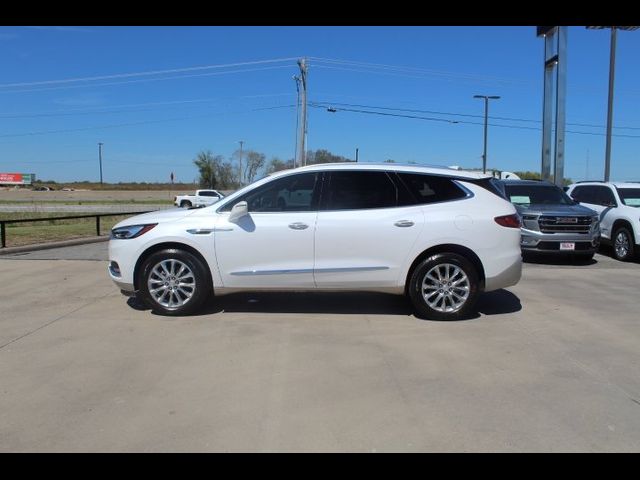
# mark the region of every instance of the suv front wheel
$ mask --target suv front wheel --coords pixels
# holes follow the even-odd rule
[[[634,255],[634,237],[627,227],[622,226],[617,228],[614,232],[613,237],[613,254],[616,259],[622,261],[629,261],[633,259]]]
[[[211,291],[209,278],[201,261],[189,252],[177,249],[167,249],[151,254],[141,266],[138,281],[140,299],[156,313],[169,316],[186,315],[192,313],[202,306]]]
[[[444,320],[455,320],[465,318],[474,306],[479,294],[479,280],[477,271],[473,264],[466,258],[458,254],[450,253],[439,253],[427,258],[417,265],[413,272],[409,281],[408,292],[409,296],[418,316],[429,319]]]

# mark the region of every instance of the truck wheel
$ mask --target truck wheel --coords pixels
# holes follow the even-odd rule
[[[634,243],[635,243],[633,235],[627,227],[622,226],[615,229],[612,237],[613,241],[613,255],[617,260],[624,261],[629,261],[633,259],[635,254],[634,249]]]
[[[183,208],[188,208],[192,207],[192,203],[190,201],[184,200],[180,203],[180,207]]]
[[[187,315],[199,309],[211,294],[212,289],[206,267],[196,256],[189,252],[177,249],[166,249],[151,254],[141,266],[138,281],[140,299],[156,313],[170,316]]]
[[[479,294],[479,279],[477,270],[469,260],[459,254],[451,253],[438,253],[424,260],[416,266],[409,280],[408,293],[417,315],[423,318],[442,320],[457,320],[467,316],[477,301]]]

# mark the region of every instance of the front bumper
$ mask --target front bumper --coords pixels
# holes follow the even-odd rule
[[[587,254],[594,253],[598,250],[600,243],[600,238],[599,231],[597,234],[553,233],[544,233],[523,229],[521,231],[521,248],[523,252],[557,253],[560,254],[571,254],[575,253],[582,254]],[[561,243],[575,243],[575,250],[560,250]]]

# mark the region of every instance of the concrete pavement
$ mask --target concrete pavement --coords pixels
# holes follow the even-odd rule
[[[522,281],[514,287],[482,296],[476,317],[459,323],[417,320],[402,297],[372,294],[239,294],[216,299],[199,315],[181,318],[158,317],[122,296],[106,276],[105,243],[56,252],[52,250],[0,258],[0,451],[162,452],[169,451],[344,451],[363,452],[412,451],[539,451],[562,452],[640,451],[640,322],[637,310],[640,265],[621,263],[599,254],[592,265],[526,263]]]

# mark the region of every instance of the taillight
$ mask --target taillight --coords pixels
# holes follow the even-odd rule
[[[521,224],[520,217],[516,214],[510,214],[512,215],[507,215],[495,217],[495,220],[499,225],[510,228],[520,228]]]

